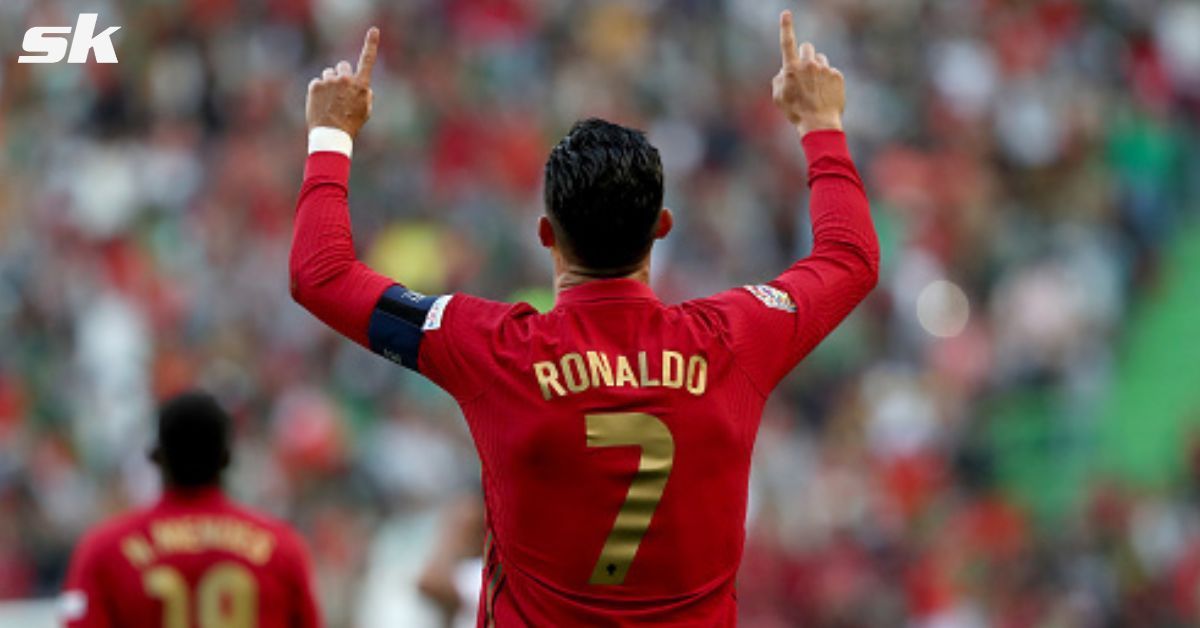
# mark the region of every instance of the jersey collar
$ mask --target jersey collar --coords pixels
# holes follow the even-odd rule
[[[165,504],[206,504],[225,501],[225,496],[223,491],[220,487],[213,486],[209,487],[189,488],[177,488],[165,487],[161,497],[161,502]]]
[[[592,280],[557,293],[555,307],[566,306],[583,303],[608,300],[659,300],[650,286],[638,280],[625,278],[603,279]]]

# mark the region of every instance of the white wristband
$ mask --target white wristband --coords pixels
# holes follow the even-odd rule
[[[343,130],[331,127],[316,127],[310,130],[308,138],[308,151],[310,155],[316,152],[326,151],[340,153],[348,157],[352,157],[353,140],[349,134]]]

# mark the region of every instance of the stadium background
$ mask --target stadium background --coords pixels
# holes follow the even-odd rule
[[[865,0],[447,1],[219,0],[97,2],[4,0],[0,8],[0,601],[0,624],[34,626],[56,590],[75,539],[96,520],[154,497],[156,477],[144,458],[155,399],[197,382],[218,393],[237,415],[240,442],[230,492],[295,522],[314,548],[324,606],[332,626],[418,625],[411,579],[447,499],[477,491],[474,455],[455,406],[432,386],[332,335],[289,300],[285,260],[304,151],[303,96],[306,81],[340,58],[353,59],[367,23],[383,27],[374,116],[358,141],[352,189],[356,238],[369,261],[425,293],[458,290],[551,304],[549,260],[533,238],[543,155],[575,118],[598,114],[646,128],[663,153],[678,230],[656,251],[654,287],[669,301],[769,278],[807,249],[803,161],[794,136],[770,103],[769,80],[778,67],[775,15],[794,7],[801,37],[813,40],[849,78],[849,137],[870,192],[885,257],[877,292],[773,395],[759,436],[748,541],[739,589],[744,626],[1168,626],[1200,623],[1200,230],[1196,221],[1200,182],[1200,4],[1183,0]],[[100,12],[100,27],[116,24],[119,65],[17,65],[17,46],[29,26],[67,24],[88,9]]]

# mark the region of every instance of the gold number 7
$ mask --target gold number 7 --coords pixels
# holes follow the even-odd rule
[[[595,565],[589,583],[597,585],[617,585],[623,582],[665,489],[672,468],[675,447],[673,437],[667,426],[657,417],[642,413],[586,414],[587,446],[594,447],[640,446],[641,454],[638,470],[629,487],[626,497]]]

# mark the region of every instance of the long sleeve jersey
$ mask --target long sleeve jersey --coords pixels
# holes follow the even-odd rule
[[[673,305],[662,303],[646,284],[630,279],[596,280],[559,292],[554,308],[544,314],[525,304],[502,303],[465,294],[421,295],[371,270],[355,258],[348,207],[349,157],[323,150],[309,155],[299,199],[291,261],[292,290],[297,301],[330,326],[361,345],[429,378],[458,400],[481,459],[488,534],[479,626],[733,626],[736,622],[735,577],[742,553],[751,455],[765,400],[777,383],[860,303],[878,281],[879,252],[865,193],[841,132],[819,131],[804,136],[811,191],[813,251],[772,280]]]

